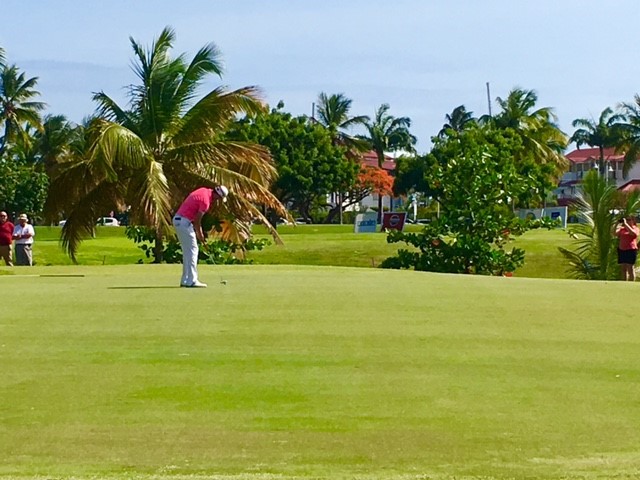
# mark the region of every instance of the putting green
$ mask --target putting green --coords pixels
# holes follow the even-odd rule
[[[200,266],[201,280],[210,284],[208,289],[179,289],[179,265],[137,265],[133,266],[16,268],[0,278],[3,301],[0,319],[0,477],[7,478],[435,478],[633,478],[640,473],[640,411],[638,404],[640,325],[633,304],[640,291],[636,284],[514,278],[493,278],[351,268],[270,266]]]

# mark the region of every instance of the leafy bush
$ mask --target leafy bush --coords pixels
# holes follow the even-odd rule
[[[535,223],[515,218],[510,206],[514,198],[534,188],[533,179],[518,173],[514,159],[523,147],[519,137],[512,132],[475,128],[446,139],[437,139],[434,147],[426,160],[431,167],[426,172],[425,181],[433,196],[440,205],[440,216],[418,233],[389,232],[387,239],[389,243],[404,242],[413,246],[415,250],[400,250],[397,256],[385,260],[381,266],[387,268],[411,268],[428,271],[493,275],[499,275],[512,272],[524,263],[524,251],[518,248],[507,251],[505,247],[512,238],[535,226],[549,226],[546,220]]]
[[[420,233],[405,233],[393,230],[388,232],[387,243],[394,243],[402,241],[416,248],[412,250],[400,249],[396,256],[385,259],[381,264],[381,268],[411,269],[447,273],[458,273],[496,275],[503,275],[513,272],[524,263],[525,251],[516,247],[507,252],[505,248],[514,236],[520,235],[530,228],[555,227],[557,222],[546,219],[540,220],[521,220],[513,217],[506,225],[494,233],[494,241],[490,242],[480,236],[470,233],[464,233],[453,236],[444,234],[442,223],[438,220],[425,226]]]
[[[252,250],[261,250],[266,246],[272,243],[267,239],[250,239],[241,245],[224,240],[217,239],[212,241],[208,241],[199,251],[199,259],[207,264],[236,264],[253,263],[245,258],[244,252]],[[180,261],[182,257],[182,252],[180,248]]]
[[[574,241],[571,249],[559,248],[560,252],[569,260],[570,266],[568,273],[574,278],[592,280],[612,280],[619,279],[620,273],[617,263],[617,254],[618,242],[614,234],[620,211],[632,213],[637,212],[640,207],[640,194],[636,192],[621,196],[615,185],[602,176],[596,171],[590,171],[583,179],[582,190],[578,197],[578,201],[573,207],[574,214],[579,223],[572,224],[568,230]]]
[[[255,250],[261,250],[272,242],[267,239],[250,239],[242,244],[236,244],[226,240],[214,239],[201,246],[199,250],[199,260],[207,264],[233,264],[252,263],[243,256],[246,251]],[[127,226],[125,230],[127,238],[132,239],[145,254],[146,258],[156,260],[154,248],[156,240],[156,232],[153,228],[137,226]],[[163,237],[163,261],[167,263],[182,263],[182,248],[176,236],[171,235]]]

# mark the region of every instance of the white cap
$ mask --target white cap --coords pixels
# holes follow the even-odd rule
[[[229,192],[228,188],[222,185],[220,185],[216,187],[215,186],[214,190],[217,196],[223,200],[224,201],[226,201],[226,198]]]

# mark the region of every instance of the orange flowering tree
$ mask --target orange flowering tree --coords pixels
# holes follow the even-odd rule
[[[386,170],[378,167],[366,166],[362,166],[354,186],[350,191],[346,200],[345,206],[349,206],[358,203],[371,194],[376,194],[383,196],[392,194],[394,179]]]

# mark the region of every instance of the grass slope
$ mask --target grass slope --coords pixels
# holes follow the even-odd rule
[[[404,244],[388,244],[384,233],[368,234],[354,234],[351,225],[303,225],[278,227],[285,245],[271,245],[260,251],[250,251],[247,258],[258,264],[285,265],[312,265],[362,267],[377,267],[384,259],[396,254],[398,249],[408,247]],[[514,245],[526,251],[525,265],[515,272],[516,276],[539,278],[565,278],[568,264],[558,251],[559,246],[570,248],[570,236],[563,230],[535,230],[515,239]],[[124,234],[124,228],[97,227],[97,237],[87,239],[81,244],[78,254],[78,262],[82,265],[132,265],[142,260],[149,263],[149,259]],[[39,266],[72,265],[71,261],[62,250],[59,241],[60,227],[38,227],[34,249],[34,259]],[[270,238],[261,227],[255,226],[255,233],[258,238]],[[16,273],[1,265],[0,275]],[[412,225],[408,229],[416,232],[420,227]]]
[[[211,284],[207,290],[177,288],[179,266],[36,267],[20,270],[31,275],[0,276],[4,299],[0,327],[0,476],[7,478],[394,478],[636,478],[640,473],[640,412],[638,401],[640,324],[628,302],[638,288],[634,284],[456,276],[371,269],[275,266],[201,267],[201,278]],[[85,274],[81,277],[37,276],[43,274]]]

